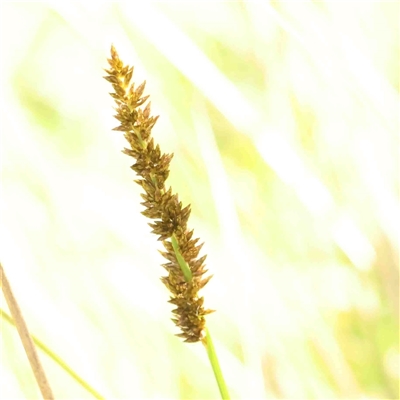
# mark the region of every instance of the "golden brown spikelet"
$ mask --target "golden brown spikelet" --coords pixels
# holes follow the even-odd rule
[[[125,66],[112,45],[109,62],[110,68],[105,70],[108,74],[104,78],[113,85],[114,92],[110,94],[117,105],[115,117],[121,124],[113,130],[124,132],[130,147],[123,150],[124,153],[134,158],[135,162],[131,167],[140,178],[134,181],[145,190],[141,195],[144,201],[141,203],[146,209],[141,213],[155,222],[149,224],[153,233],[159,236],[158,240],[162,241],[166,251],[160,252],[167,261],[163,266],[169,274],[160,279],[170,291],[171,295],[169,302],[175,305],[173,322],[180,328],[182,333],[178,334],[186,342],[199,342],[202,338],[205,325],[205,315],[214,311],[203,308],[204,298],[199,296],[199,290],[204,287],[211,277],[202,277],[206,272],[204,263],[206,256],[197,258],[203,244],[197,245],[198,239],[192,239],[193,230],[189,231],[187,225],[191,210],[189,205],[183,208],[177,194],[173,194],[171,188],[166,189],[165,182],[169,174],[169,167],[173,154],[162,154],[160,149],[151,136],[151,131],[158,118],[150,116],[150,102],[143,108],[138,108],[145,103],[149,96],[142,96],[145,88],[145,81],[136,88],[131,81],[133,73],[133,67]],[[185,275],[179,263],[176,250],[171,242],[172,237],[177,241],[179,252],[178,257],[182,257],[190,271],[190,275]]]

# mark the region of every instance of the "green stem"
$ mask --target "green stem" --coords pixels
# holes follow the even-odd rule
[[[201,341],[206,348],[209,359],[220,391],[221,397],[224,400],[229,400],[230,398],[229,394],[218,359],[212,340],[210,333],[207,327],[205,328],[206,334],[205,338]]]
[[[215,348],[213,344],[211,336],[207,327],[205,328],[206,336],[202,340],[203,345],[206,347],[207,353],[219,388],[222,400],[229,400],[230,398],[229,394],[218,359]],[[190,282],[192,280],[193,276],[189,266],[180,252],[178,242],[174,233],[171,237],[171,243],[175,253],[176,258],[185,278],[186,282]],[[154,177],[150,176],[155,184],[157,183]],[[161,191],[162,195],[164,192],[162,189]]]
[[[179,247],[175,234],[173,234],[171,238],[171,243],[173,247],[177,260],[184,275],[186,282],[190,282],[192,279],[192,273],[187,263],[184,259],[180,252]]]
[[[180,252],[178,242],[174,233],[171,237],[171,243],[173,247],[178,263],[184,275],[185,281],[189,283],[192,279],[192,273],[189,266],[185,260]],[[154,184],[157,185],[157,181],[153,174],[149,174]],[[162,195],[164,194],[164,190],[162,188],[160,191]]]
[[[184,275],[186,282],[190,282],[192,279],[192,273],[189,266],[180,252],[178,242],[174,233],[171,237],[171,243],[173,247],[178,263]],[[157,181],[155,177],[151,174],[151,178],[154,184],[157,185]],[[164,190],[162,189],[160,190],[161,194],[164,194]]]
[[[105,398],[101,395],[84,380],[70,367],[68,366],[62,358],[57,355],[51,350],[41,341],[33,335],[31,334],[32,339],[36,346],[40,348],[44,352],[76,381],[89,392],[98,400],[105,400]],[[8,315],[5,311],[0,308],[0,314],[2,318],[15,327],[15,323],[11,316]]]

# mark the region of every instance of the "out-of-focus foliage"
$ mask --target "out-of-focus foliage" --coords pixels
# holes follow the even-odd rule
[[[110,131],[115,124],[108,85],[102,78],[112,42],[126,63],[135,65],[134,81],[147,80],[146,93],[151,95],[153,112],[161,116],[152,133],[165,152],[174,152],[169,183],[185,205],[191,202],[193,211],[189,224],[204,241],[208,267],[215,276],[203,292],[207,307],[218,310],[207,319],[234,398],[341,399],[397,399],[399,381],[398,310],[399,274],[398,231],[400,224],[398,181],[399,131],[399,57],[398,2],[282,2],[83,2],[1,3],[1,259],[31,330],[108,398],[216,399],[218,391],[202,345],[184,345],[173,335],[168,294],[159,279],[163,272],[157,244],[141,212],[139,192],[128,159],[119,152],[125,145],[122,134]],[[1,324],[1,398],[34,398],[38,391],[14,328]],[[57,399],[91,398],[55,365],[42,357]]]

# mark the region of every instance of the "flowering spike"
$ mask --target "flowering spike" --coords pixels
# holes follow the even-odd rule
[[[168,262],[162,265],[168,271],[168,276],[163,276],[161,280],[171,293],[169,302],[177,306],[172,312],[175,317],[171,320],[182,330],[177,336],[183,338],[185,342],[198,342],[204,338],[203,331],[205,327],[205,315],[214,311],[203,308],[204,298],[200,297],[198,292],[212,277],[202,277],[207,272],[204,263],[206,256],[197,258],[202,245],[196,245],[198,239],[192,239],[193,231],[187,228],[187,223],[191,210],[190,204],[183,208],[176,194],[172,194],[171,188],[166,189],[165,182],[169,174],[169,167],[173,154],[162,154],[159,145],[155,145],[150,133],[158,118],[150,115],[150,102],[143,108],[138,108],[147,102],[148,96],[142,96],[146,85],[145,81],[135,89],[135,84],[131,82],[134,68],[122,63],[114,46],[111,46],[111,57],[108,61],[110,68],[104,71],[108,74],[104,78],[111,83],[114,91],[110,94],[116,104],[116,118],[120,125],[112,130],[123,131],[130,148],[124,148],[123,153],[134,158],[135,162],[131,167],[140,178],[134,181],[145,190],[141,195],[145,210],[141,213],[155,222],[149,224],[153,233],[159,236],[158,240],[162,242],[166,251],[159,251]]]

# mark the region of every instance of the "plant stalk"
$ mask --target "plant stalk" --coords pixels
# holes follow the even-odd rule
[[[3,292],[11,314],[15,322],[16,327],[30,364],[41,393],[44,400],[54,400],[54,396],[35,348],[35,347],[24,319],[18,304],[14,296],[10,285],[4,271],[2,264],[0,262],[0,279]]]
[[[49,348],[39,339],[35,335],[31,334],[32,339],[36,346],[40,349],[46,354],[78,383],[90,393],[98,400],[105,400],[105,398],[91,386],[82,378],[59,356],[53,351]],[[15,327],[16,325],[14,321],[11,316],[7,314],[4,310],[0,308],[0,316],[9,323]]]
[[[222,400],[229,400],[230,398],[228,390],[222,371],[220,367],[218,358],[211,336],[209,331],[207,327],[205,327],[206,336],[201,340],[206,349],[214,374],[216,380],[218,385]],[[179,264],[185,277],[186,281],[190,281],[192,279],[192,275],[190,270],[180,252],[175,236],[173,235],[171,239],[172,245],[177,258]]]
[[[221,369],[219,363],[216,351],[209,331],[207,327],[205,328],[206,336],[201,340],[206,349],[214,374],[216,380],[220,391],[221,397],[224,400],[229,400],[230,397],[227,386],[225,382],[223,374]]]

